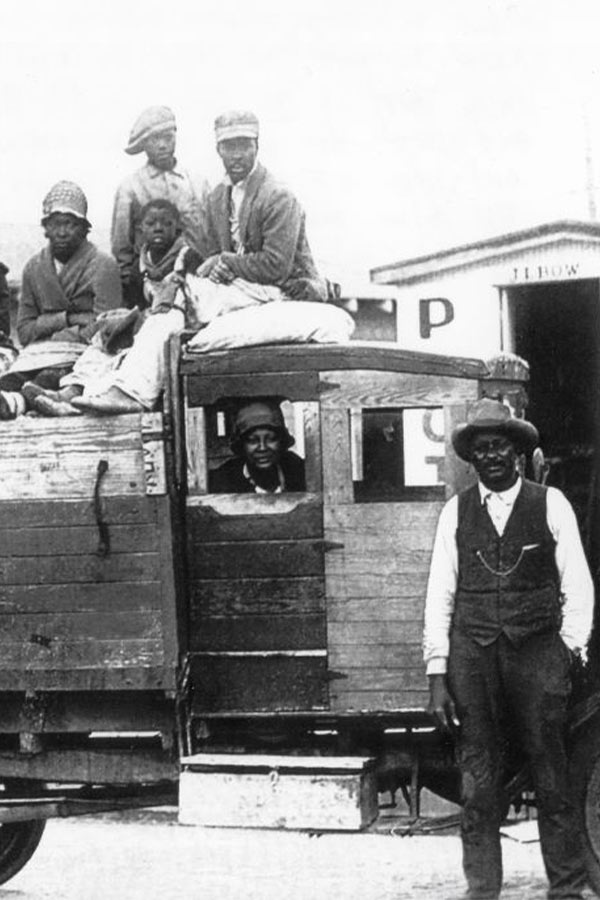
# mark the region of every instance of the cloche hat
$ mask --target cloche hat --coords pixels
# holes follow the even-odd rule
[[[42,205],[42,225],[55,213],[69,214],[83,221],[89,226],[90,224],[87,218],[87,199],[82,189],[76,184],[70,181],[62,180],[53,185],[44,198]]]
[[[266,427],[273,429],[280,437],[286,450],[296,442],[285,426],[284,418],[278,403],[263,400],[251,401],[239,409],[236,415],[231,440],[231,448],[237,456],[241,450],[241,444],[243,437],[255,428]]]

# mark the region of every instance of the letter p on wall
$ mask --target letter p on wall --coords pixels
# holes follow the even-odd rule
[[[446,298],[429,298],[419,300],[420,337],[424,339],[430,338],[433,328],[441,327],[448,324],[454,320],[454,308],[452,303]]]

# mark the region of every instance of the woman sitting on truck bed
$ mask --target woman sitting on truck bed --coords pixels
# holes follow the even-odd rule
[[[304,461],[288,448],[294,444],[294,439],[285,426],[283,415],[278,404],[267,398],[247,403],[237,411],[230,447],[236,456],[209,473],[209,493],[281,493],[285,491],[302,491],[306,489],[305,482]]]
[[[96,320],[101,313],[118,307],[121,302],[121,289],[118,268],[114,260],[98,250],[87,238],[91,226],[87,218],[87,200],[79,185],[62,180],[51,188],[43,202],[41,223],[48,241],[47,246],[27,262],[24,270],[17,320],[17,333],[23,349],[9,370],[0,379],[0,420],[13,419],[35,406],[37,394],[44,388],[57,389],[62,376],[72,369],[73,364],[86,349],[96,330]]]

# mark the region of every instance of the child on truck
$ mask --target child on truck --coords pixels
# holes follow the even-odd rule
[[[180,263],[195,266],[201,261],[195,251],[188,249],[181,233],[181,216],[175,205],[167,199],[154,199],[147,203],[141,213],[142,248],[131,272],[129,298],[134,305],[132,309],[121,308],[99,317],[99,328],[90,346],[78,360],[71,373],[62,378],[59,391],[37,389],[31,405],[42,415],[51,416],[80,415],[81,411],[71,404],[71,399],[81,395],[88,388],[94,390],[102,389],[103,381],[117,369],[131,344],[134,333],[154,307],[160,304],[160,294],[164,281]]]

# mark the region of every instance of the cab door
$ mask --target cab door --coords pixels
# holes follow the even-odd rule
[[[427,701],[427,686],[422,657],[423,609],[430,560],[438,515],[446,499],[468,475],[466,466],[453,453],[448,437],[455,423],[464,419],[465,403],[478,398],[477,380],[429,374],[424,366],[423,372],[345,371],[321,372],[324,389],[322,400],[324,522],[324,537],[330,549],[325,562],[331,711],[346,713],[425,709]]]
[[[184,378],[184,422],[187,469],[185,500],[185,529],[189,615],[190,676],[193,688],[193,714],[204,716],[327,710],[328,706],[324,546],[321,465],[321,434],[316,379],[249,374],[189,375]],[[288,429],[295,437],[294,451],[305,459],[307,490],[301,493],[264,494],[212,494],[208,492],[208,469],[219,465],[228,454],[232,422],[230,402],[255,396],[277,396],[284,412]]]

